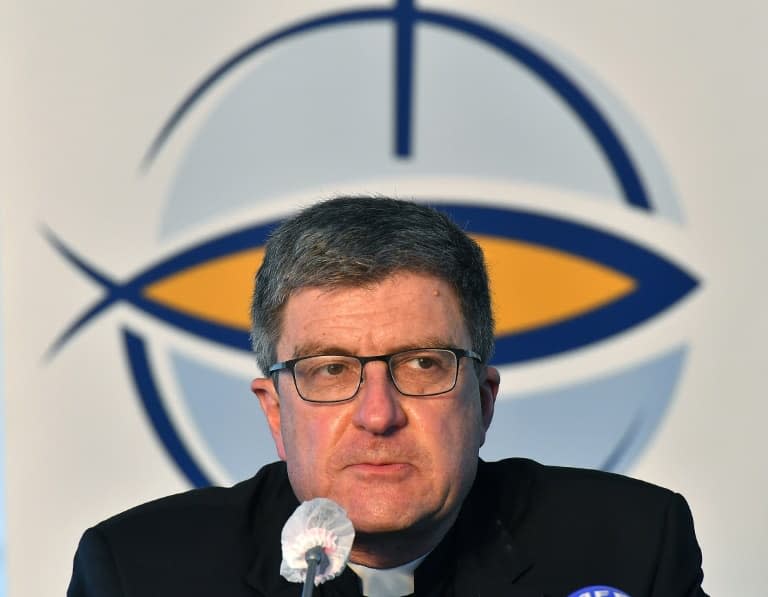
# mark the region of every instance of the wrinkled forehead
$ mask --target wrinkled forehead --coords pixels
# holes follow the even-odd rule
[[[303,286],[292,291],[282,308],[279,334],[275,347],[281,359],[333,351],[341,354],[375,350],[375,355],[413,348],[452,346],[470,348],[469,333],[457,294],[450,284],[442,278],[430,274],[408,271],[399,271],[381,279],[360,284],[341,284]]]

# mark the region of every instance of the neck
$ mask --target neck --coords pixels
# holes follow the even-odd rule
[[[349,559],[354,563],[373,568],[393,568],[415,560],[433,550],[440,542],[454,523],[456,514],[449,520],[445,520],[437,529],[433,528],[426,534],[423,529],[412,528],[386,533],[368,533],[357,531]]]

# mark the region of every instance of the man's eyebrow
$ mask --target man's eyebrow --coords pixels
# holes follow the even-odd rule
[[[353,356],[352,352],[337,345],[331,345],[312,342],[298,345],[294,348],[293,353],[291,358],[298,358],[306,356],[319,355],[346,355]]]
[[[298,358],[306,356],[319,355],[367,356],[372,356],[372,354],[360,354],[338,345],[324,344],[317,342],[308,342],[296,346],[293,351],[291,358]],[[448,340],[442,337],[431,336],[391,346],[385,354],[389,354],[422,348],[438,348],[457,347],[458,343]]]
[[[456,342],[445,338],[444,337],[430,336],[396,346],[389,352],[399,352],[422,348],[445,348],[458,346]]]

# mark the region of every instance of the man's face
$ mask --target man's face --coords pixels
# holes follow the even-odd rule
[[[446,393],[429,397],[411,397],[400,394],[389,378],[386,362],[376,361],[365,364],[362,385],[352,401],[335,404],[308,403],[298,396],[290,371],[281,371],[275,387],[269,379],[255,379],[252,386],[266,415],[280,457],[286,461],[291,484],[300,501],[327,496],[346,509],[358,533],[373,533],[443,526],[453,520],[475,476],[478,451],[491,421],[499,374],[490,368],[478,378],[472,359],[461,358],[456,388]],[[333,289],[305,288],[293,293],[284,308],[282,333],[277,346],[278,361],[316,354],[382,355],[412,348],[435,347],[473,348],[454,291],[446,282],[432,276],[399,272],[370,287]]]

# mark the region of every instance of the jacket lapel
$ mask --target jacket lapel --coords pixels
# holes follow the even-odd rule
[[[266,475],[254,493],[254,501],[251,507],[251,532],[252,540],[257,547],[254,558],[247,570],[244,581],[262,596],[277,597],[296,597],[302,590],[296,583],[289,583],[279,573],[282,558],[281,535],[284,524],[299,504],[290,486],[285,468],[285,463],[270,465],[270,474]]]
[[[457,594],[463,596],[491,597],[502,595],[513,597],[541,597],[541,593],[525,589],[522,581],[534,565],[534,559],[521,541],[518,530],[526,515],[531,497],[531,480],[526,474],[512,475],[480,461],[476,482],[463,507],[455,526],[456,582]]]

